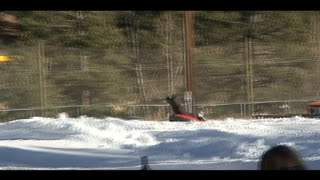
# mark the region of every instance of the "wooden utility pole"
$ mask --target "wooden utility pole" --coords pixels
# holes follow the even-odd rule
[[[195,111],[195,105],[194,107],[195,101],[195,95],[194,68],[193,69],[194,58],[194,12],[190,11],[185,11],[184,25],[185,47],[185,99],[186,111],[190,113],[194,113]]]

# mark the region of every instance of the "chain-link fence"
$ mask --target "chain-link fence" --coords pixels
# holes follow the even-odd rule
[[[125,118],[139,117],[149,120],[166,120],[172,111],[163,100],[167,95],[174,94],[184,95],[185,87],[185,65],[186,59],[185,42],[185,13],[180,11],[29,11],[0,11],[0,83],[1,120],[3,121],[34,116],[55,116],[62,111],[66,111],[72,116],[86,115],[95,117],[110,116]],[[257,113],[284,113],[281,104],[291,101],[289,110],[293,112],[304,112],[306,103],[319,98],[318,68],[319,64],[319,12],[306,11],[197,11],[194,14],[194,69],[196,109],[205,111],[207,118],[216,118],[233,117],[246,118]],[[299,105],[294,105],[293,99]]]

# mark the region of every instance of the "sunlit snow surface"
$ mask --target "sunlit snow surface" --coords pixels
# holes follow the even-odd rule
[[[59,169],[71,169],[136,170],[140,170],[140,156],[149,156],[149,162],[152,169],[159,170],[257,170],[259,159],[262,153],[273,145],[286,144],[296,149],[301,155],[310,169],[320,169],[320,119],[308,119],[299,117],[282,119],[244,120],[235,119],[215,120],[203,122],[179,122],[157,121],[125,120],[114,118],[97,119],[88,117],[70,118],[64,114],[60,114],[58,118],[48,118],[36,117],[29,119],[17,120],[0,124],[0,169],[5,170]]]

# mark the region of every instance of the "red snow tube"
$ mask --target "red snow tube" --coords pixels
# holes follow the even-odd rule
[[[200,119],[196,117],[190,115],[184,114],[175,114],[171,116],[170,115],[169,121],[179,121],[183,122],[194,121],[205,121],[202,119]]]

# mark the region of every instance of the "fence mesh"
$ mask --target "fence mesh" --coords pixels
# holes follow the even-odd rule
[[[5,11],[0,13],[0,95],[1,121],[38,116],[55,116],[60,112],[66,111],[72,116],[86,115],[95,117],[114,116],[123,118],[138,117],[148,120],[166,120],[171,112],[170,108],[163,101],[164,97],[171,94],[183,95],[185,88],[185,16],[183,11]],[[306,111],[306,102],[319,99],[320,81],[318,77],[320,62],[320,43],[319,27],[320,13],[316,11],[195,11],[194,16],[194,64],[196,108],[204,111],[209,119],[232,117],[246,118],[253,114],[264,113],[302,113]]]

